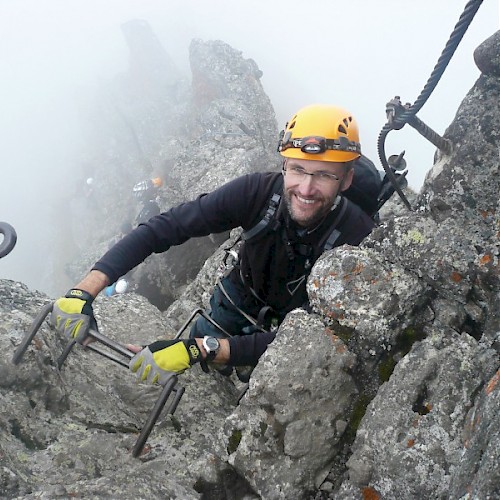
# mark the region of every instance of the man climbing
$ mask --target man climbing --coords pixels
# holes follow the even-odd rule
[[[224,366],[254,366],[275,337],[275,326],[280,324],[288,312],[307,303],[306,281],[314,263],[325,249],[345,244],[357,245],[373,230],[374,222],[363,210],[342,195],[352,183],[355,162],[361,157],[358,128],[355,120],[348,111],[334,106],[312,105],[299,110],[290,120],[281,134],[278,149],[284,158],[281,172],[254,173],[237,178],[208,194],[203,194],[193,201],[182,204],[141,224],[110,249],[93,267],[89,274],[63,297],[54,302],[52,322],[69,337],[84,343],[89,324],[95,326],[91,303],[99,292],[140,263],[151,254],[162,252],[189,239],[240,227],[244,230],[237,264],[217,284],[210,302],[210,316],[229,336],[225,335],[207,319],[200,317],[193,326],[189,339],[160,340],[145,347],[127,346],[136,353],[129,366],[144,382],[161,382],[168,372],[180,373],[200,360],[205,370],[207,361]]]

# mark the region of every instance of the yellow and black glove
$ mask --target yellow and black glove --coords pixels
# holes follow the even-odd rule
[[[60,332],[70,339],[77,341],[78,343],[82,343],[87,336],[90,328],[97,329],[97,324],[94,315],[92,305],[94,297],[85,291],[77,289],[71,289],[65,296],[58,299],[54,303],[51,315],[51,324]]]
[[[141,382],[145,382],[151,384],[158,383],[162,385],[167,381],[172,372],[177,374],[182,373],[196,363],[202,361],[202,355],[195,339],[187,339],[185,340],[177,339],[175,340],[161,340],[154,342],[143,349],[132,358],[129,364],[130,370],[135,373]]]

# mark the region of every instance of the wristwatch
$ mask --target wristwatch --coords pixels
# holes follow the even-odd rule
[[[203,337],[202,345],[206,353],[206,361],[212,361],[216,356],[219,350],[220,344],[218,339],[214,337],[208,336]]]

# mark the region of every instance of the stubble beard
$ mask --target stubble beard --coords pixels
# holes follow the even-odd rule
[[[324,199],[321,199],[322,203],[318,207],[316,211],[312,212],[309,217],[305,218],[297,213],[293,206],[292,199],[293,193],[287,190],[284,194],[284,199],[287,211],[291,219],[299,225],[303,227],[312,227],[316,225],[322,221],[332,205],[332,203],[326,204]]]

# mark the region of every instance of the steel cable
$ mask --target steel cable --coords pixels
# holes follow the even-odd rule
[[[411,210],[411,206],[398,183],[394,174],[387,161],[385,150],[385,142],[387,134],[395,128],[404,126],[423,106],[431,95],[444,72],[476,13],[481,5],[483,0],[470,0],[466,6],[457,23],[425,86],[413,105],[412,105],[400,115],[394,117],[392,123],[386,123],[380,132],[377,143],[378,153],[380,161],[384,169],[396,191],[407,207]]]

